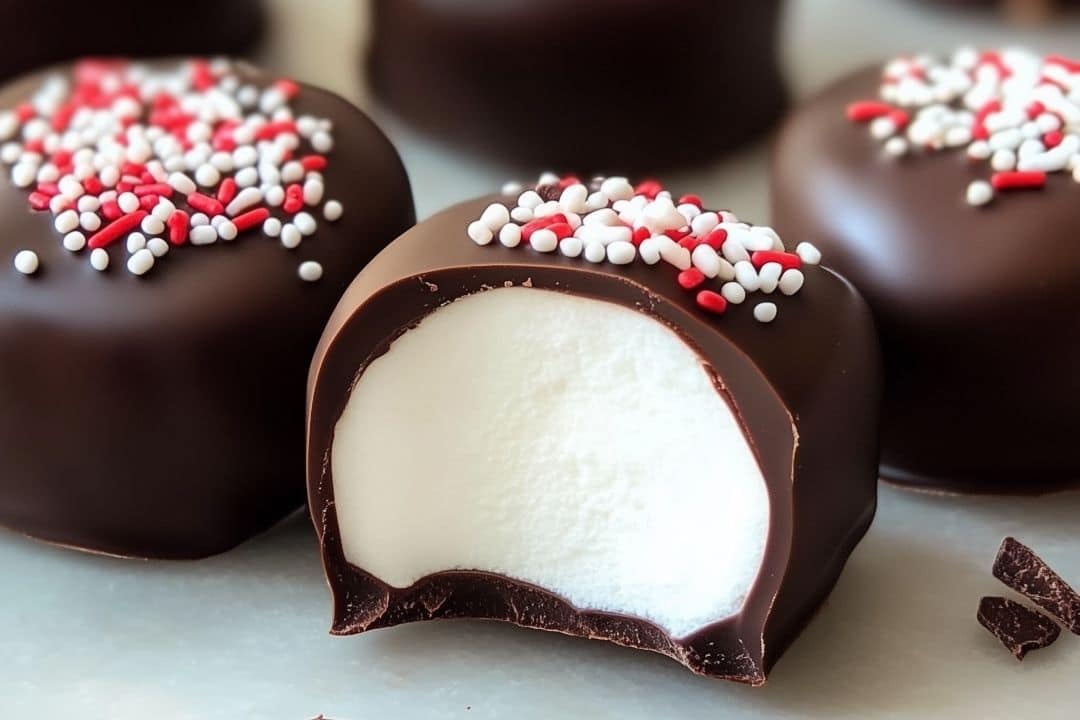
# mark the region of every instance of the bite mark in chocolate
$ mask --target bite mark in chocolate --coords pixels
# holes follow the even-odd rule
[[[1047,647],[1057,640],[1060,634],[1060,627],[1046,616],[1019,603],[1002,597],[983,597],[980,602],[977,617],[979,623],[995,636],[1018,660],[1022,661],[1028,652]]]
[[[1003,541],[993,566],[993,575],[1004,583],[1061,621],[1070,632],[1080,635],[1080,595],[1029,548],[1010,536]]]

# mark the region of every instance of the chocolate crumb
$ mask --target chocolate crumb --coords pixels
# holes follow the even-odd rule
[[[1027,547],[1010,536],[1003,540],[993,567],[993,573],[999,580],[1054,616],[1072,633],[1080,635],[1080,595],[1049,567],[1043,560]]]
[[[983,597],[980,602],[977,615],[978,622],[995,636],[1018,660],[1022,661],[1028,652],[1049,646],[1060,636],[1060,627],[1049,618],[1038,612],[1016,602],[1000,597]]]

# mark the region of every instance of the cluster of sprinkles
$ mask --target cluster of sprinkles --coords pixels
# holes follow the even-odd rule
[[[89,60],[76,63],[70,77],[60,74],[47,78],[30,100],[0,115],[0,161],[9,166],[11,183],[27,191],[31,211],[50,213],[64,249],[76,254],[87,251],[92,268],[105,272],[111,263],[108,248],[118,246],[127,252],[126,270],[138,276],[146,273],[174,247],[233,241],[243,232],[257,229],[292,250],[317,229],[314,211],[333,223],[344,211],[337,200],[324,200],[323,174],[333,142],[330,120],[294,113],[289,104],[301,90],[294,81],[283,79],[261,88],[242,79],[228,60],[193,60],[163,71],[135,63]],[[14,259],[15,270],[28,275],[37,272],[41,261],[33,250],[19,250]],[[323,269],[316,261],[299,264],[297,274],[304,281],[318,281]]]
[[[971,161],[988,161],[993,171],[988,180],[973,180],[966,189],[966,201],[975,207],[989,203],[998,192],[1045,187],[1049,173],[1068,172],[1080,184],[1080,61],[1054,55],[1042,56],[1021,49],[987,53],[967,48],[957,50],[947,62],[928,55],[897,58],[885,66],[878,99],[854,102],[846,110],[851,121],[868,124],[871,134],[884,142],[884,151],[897,158],[913,151],[934,151],[964,148]]]
[[[744,303],[752,293],[795,295],[805,283],[801,265],[818,265],[821,253],[809,243],[800,243],[794,252],[788,252],[777,234],[769,227],[747,225],[729,212],[706,210],[698,195],[684,195],[676,199],[657,182],[649,179],[634,186],[624,177],[596,177],[586,184],[575,177],[544,173],[535,189],[525,189],[513,182],[504,187],[503,194],[517,200],[492,203],[466,229],[468,236],[480,246],[496,241],[507,247],[527,246],[540,253],[556,253],[593,263],[630,264],[637,261],[671,268],[683,290],[693,293],[698,307],[711,314],[723,314],[728,306]],[[762,323],[772,322],[778,314],[775,302],[755,302],[752,315]]]

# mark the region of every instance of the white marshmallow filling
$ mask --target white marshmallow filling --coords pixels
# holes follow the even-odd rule
[[[468,295],[434,312],[391,344],[361,375],[335,428],[331,459],[337,517],[345,559],[394,587],[407,587],[428,575],[446,570],[480,570],[531,583],[564,598],[578,609],[614,612],[646,619],[678,638],[739,612],[762,564],[769,522],[769,502],[763,474],[732,408],[717,390],[698,353],[664,324],[641,312],[609,302],[517,286]]]

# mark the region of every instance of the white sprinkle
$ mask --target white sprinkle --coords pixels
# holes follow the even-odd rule
[[[80,214],[79,219],[80,226],[84,229],[91,232],[95,231],[101,227],[101,217],[94,212],[87,211]]]
[[[519,206],[512,209],[510,212],[511,219],[516,222],[524,224],[533,220],[533,213],[531,209]]]
[[[968,185],[966,193],[966,200],[969,205],[976,206],[986,205],[994,198],[994,191],[992,185],[988,182],[984,180],[975,180]]]
[[[643,241],[638,248],[639,255],[644,262],[649,265],[653,265],[659,262],[661,258],[659,245],[655,241],[650,238]]]
[[[777,307],[774,303],[768,302],[764,302],[754,306],[753,313],[755,319],[762,323],[770,323],[777,317]]]
[[[324,185],[322,181],[316,178],[310,178],[304,182],[302,195],[305,204],[311,206],[316,206],[322,201],[324,193]]]
[[[968,145],[967,152],[968,157],[974,160],[986,160],[990,158],[992,154],[989,143],[984,140],[977,140]]]
[[[38,255],[34,252],[30,250],[22,250],[15,255],[13,263],[16,270],[25,275],[33,275],[38,269],[40,264]]]
[[[288,249],[293,249],[299,246],[301,243],[303,235],[297,227],[290,223],[286,223],[281,227],[280,238],[281,244]]]
[[[238,231],[234,223],[230,220],[226,218],[222,222],[218,224],[217,229],[218,236],[223,240],[228,241],[232,241],[237,237]]]
[[[249,208],[259,203],[263,200],[263,193],[258,188],[252,187],[246,187],[239,191],[230,203],[226,206],[225,211],[228,216],[233,217],[240,214]]]
[[[519,194],[522,190],[522,186],[520,183],[511,181],[504,184],[501,189],[501,194],[505,196],[513,196]]]
[[[659,245],[661,258],[666,262],[674,266],[680,270],[686,270],[690,268],[692,263],[690,251],[686,248],[682,247],[666,236],[661,235],[652,237]]]
[[[168,184],[179,193],[183,195],[188,195],[197,191],[197,187],[194,181],[184,173],[178,172],[174,172],[169,175]]]
[[[746,291],[744,287],[737,282],[729,282],[724,283],[721,289],[721,295],[731,304],[740,304],[746,299]]]
[[[759,290],[765,294],[769,294],[775,291],[783,271],[782,267],[779,263],[773,262],[766,262],[760,269],[758,273]]]
[[[742,260],[734,263],[736,281],[741,285],[749,292],[757,292],[760,288],[760,280],[757,272],[753,265],[747,260]]]
[[[282,224],[280,220],[273,217],[268,217],[263,224],[263,230],[264,234],[270,237],[277,237],[280,235],[282,228]]]
[[[573,184],[565,188],[562,192],[559,199],[559,204],[564,212],[581,213],[586,212],[586,204],[588,196],[588,190],[583,184]]]
[[[101,202],[98,197],[91,195],[84,195],[78,199],[77,208],[80,213],[89,212],[95,212],[99,210]]]
[[[606,257],[606,250],[605,246],[597,242],[584,243],[584,249],[583,253],[586,260],[593,263],[601,263]]]
[[[62,194],[73,200],[75,200],[82,196],[85,192],[83,185],[73,176],[68,175],[60,179],[58,184],[58,188]]]
[[[870,135],[876,139],[883,140],[892,136],[897,132],[897,125],[893,120],[886,116],[874,119],[870,124]]]
[[[247,188],[257,185],[259,181],[259,172],[253,167],[245,167],[237,172],[233,177],[239,188]]]
[[[533,210],[535,218],[541,218],[550,216],[560,212],[560,209],[557,201],[550,201],[541,203]]]
[[[323,216],[327,221],[334,222],[341,218],[343,213],[343,207],[340,202],[333,200],[328,200],[323,207]]]
[[[572,236],[562,239],[559,243],[559,251],[565,256],[575,258],[581,255],[584,248],[584,244],[580,238]]]
[[[277,207],[283,204],[285,195],[284,188],[279,185],[267,189],[264,193],[265,202],[272,207]]]
[[[694,235],[699,238],[703,237],[717,227],[719,223],[719,216],[714,212],[704,212],[694,217],[691,223],[691,229]]]
[[[298,212],[293,218],[293,223],[300,231],[302,235],[307,236],[313,235],[317,227],[317,223],[313,216],[306,212]]]
[[[148,215],[143,218],[140,226],[143,232],[149,235],[161,235],[165,230],[165,226],[163,222],[153,215]]]
[[[504,205],[500,203],[492,203],[486,207],[479,218],[479,222],[486,226],[493,233],[497,233],[505,225],[510,221],[509,209]]]
[[[75,210],[65,210],[55,217],[54,226],[59,233],[65,234],[79,228],[80,222],[80,216]]]
[[[632,236],[632,231],[627,227],[621,225],[611,226],[600,224],[583,225],[575,231],[575,235],[579,237],[586,243],[593,242],[598,242],[605,246],[618,241],[630,242]]]
[[[283,165],[280,171],[280,181],[284,183],[293,183],[297,182],[303,178],[305,173],[305,169],[301,163],[297,161],[289,161]]]
[[[624,265],[632,263],[636,256],[636,248],[632,243],[624,241],[617,241],[608,245],[606,249],[609,262],[616,265]]]
[[[310,141],[313,148],[316,152],[324,154],[330,152],[333,147],[333,140],[330,134],[323,131],[319,131],[312,136]]]
[[[798,269],[792,268],[785,271],[781,277],[778,284],[779,289],[784,296],[792,296],[800,291],[804,283],[804,274]]]
[[[884,145],[884,149],[887,155],[894,157],[901,157],[907,154],[909,147],[907,140],[900,136],[896,136],[889,139]]]
[[[192,227],[201,226],[210,224],[210,219],[205,213],[195,213],[190,216],[189,222]]]
[[[804,241],[799,243],[796,248],[796,253],[802,262],[808,265],[818,265],[821,260],[821,252],[813,244]]]
[[[606,178],[601,184],[600,191],[613,201],[622,200],[628,200],[634,196],[633,188],[625,177],[616,177]]]
[[[499,232],[499,240],[501,244],[508,248],[517,247],[521,241],[521,226],[511,223],[504,224]]]
[[[721,250],[724,258],[734,265],[739,262],[748,261],[750,256],[745,247],[735,237],[730,237],[721,245]]]
[[[474,221],[468,226],[467,231],[468,236],[477,244],[482,246],[488,244],[492,241],[494,236],[492,230],[485,224],[479,221]],[[288,224],[286,227],[290,227]]]
[[[734,266],[727,260],[724,258],[718,257],[719,267],[717,275],[717,278],[725,282],[734,280],[735,276]]]
[[[169,244],[162,238],[155,237],[150,239],[147,244],[147,249],[157,258],[161,257],[167,254],[169,250]]]
[[[130,272],[138,276],[143,275],[153,267],[155,260],[153,253],[146,248],[142,248],[131,255],[127,262],[127,267]]]
[[[301,279],[308,282],[313,282],[317,281],[322,277],[323,271],[322,265],[314,261],[304,261],[299,265],[298,274]]]
[[[199,166],[195,173],[195,179],[198,184],[205,187],[212,187],[218,184],[221,178],[221,173],[212,165],[207,163]]]
[[[109,264],[109,256],[106,250],[102,248],[95,248],[90,255],[90,263],[92,268],[100,272],[106,270]]]
[[[140,206],[140,202],[137,196],[130,192],[123,192],[118,196],[117,203],[123,213],[132,213],[138,210]]]
[[[189,231],[189,240],[192,245],[205,245],[215,243],[217,239],[217,230],[213,227],[207,223],[195,226],[193,221],[192,226]]]
[[[707,278],[715,278],[719,274],[721,266],[721,259],[713,248],[705,244],[700,244],[691,252],[691,259],[693,266],[697,268]]]
[[[558,239],[553,231],[543,228],[533,232],[530,237],[529,243],[533,248],[539,252],[552,252],[558,247]]]
[[[519,196],[517,203],[519,207],[533,210],[537,207],[542,204],[543,200],[534,190],[527,190]]]
[[[131,232],[126,239],[126,247],[129,254],[133,254],[146,246],[146,238],[142,233],[136,232]]]
[[[66,234],[63,239],[63,246],[68,250],[72,252],[77,252],[83,249],[86,244],[86,239],[84,233],[77,231],[73,231]]]
[[[28,187],[34,183],[36,179],[36,170],[34,166],[24,162],[20,162],[12,168],[12,183],[18,187],[23,188]]]

